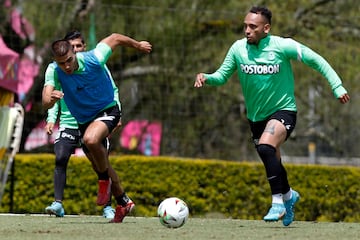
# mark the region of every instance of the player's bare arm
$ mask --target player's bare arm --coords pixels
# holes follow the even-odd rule
[[[47,109],[51,108],[54,104],[64,96],[63,92],[56,90],[54,90],[54,87],[49,85],[47,85],[43,88],[42,97],[42,103],[44,108]]]
[[[138,41],[122,34],[114,33],[109,36],[103,39],[101,42],[106,43],[113,50],[118,46],[132,47],[133,48],[138,49],[138,50],[146,53],[150,53],[152,49],[152,45],[149,42],[145,41]]]

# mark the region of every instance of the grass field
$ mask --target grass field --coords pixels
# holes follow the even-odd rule
[[[343,240],[360,239],[360,223],[328,223],[302,222],[296,221],[288,227],[283,227],[282,222],[272,223],[266,223],[262,221],[254,220],[212,219],[206,218],[190,218],[186,224],[182,227],[177,229],[169,229],[162,226],[156,218],[130,217],[125,218],[124,222],[120,224],[111,224],[105,219],[99,216],[66,216],[63,218],[57,218],[53,216],[43,215],[22,215],[0,214],[0,239],[9,240],[17,239],[21,240],[54,239],[65,240],[63,239],[89,240],[110,239],[125,240],[130,239],[134,240],[157,239],[201,240],[254,239],[276,240],[289,239],[294,240],[298,239],[335,240],[341,239]]]

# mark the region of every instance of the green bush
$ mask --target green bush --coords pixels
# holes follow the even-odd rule
[[[233,162],[216,160],[189,159],[166,157],[127,156],[111,156],[110,161],[118,174],[126,191],[136,204],[136,215],[141,216],[156,216],[157,205],[166,197],[177,196],[187,202],[192,216],[204,217],[209,216],[244,219],[261,219],[268,209],[271,203],[271,195],[262,163],[246,162]],[[311,221],[341,221],[352,222],[360,220],[360,169],[356,167],[338,167],[286,164],[289,180],[293,188],[299,191],[301,198],[296,208],[296,219]],[[16,213],[43,213],[45,207],[53,201],[53,181],[54,155],[45,154],[35,155],[17,155],[15,161],[13,204],[12,210]],[[69,163],[67,174],[67,184],[64,196],[64,205],[66,214],[101,214],[102,208],[95,204],[97,191],[97,178],[88,160],[83,157],[72,157]],[[10,208],[10,179],[8,180],[0,209],[1,212],[8,212]]]

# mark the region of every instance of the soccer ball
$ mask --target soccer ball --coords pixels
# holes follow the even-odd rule
[[[189,210],[186,203],[182,200],[176,197],[169,197],[171,198],[167,198],[160,203],[157,213],[161,224],[169,228],[178,228],[184,225],[188,218],[189,214]]]

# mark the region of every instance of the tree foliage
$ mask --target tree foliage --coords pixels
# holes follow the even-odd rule
[[[256,157],[251,141],[240,87],[235,75],[226,85],[217,88],[207,87],[200,89],[193,89],[193,83],[197,72],[213,72],[219,67],[229,47],[235,40],[243,37],[242,28],[243,18],[252,4],[246,1],[164,0],[156,0],[142,1],[138,0],[68,1],[53,0],[49,1],[34,0],[17,2],[22,6],[24,14],[36,27],[36,45],[43,58],[43,73],[46,66],[50,61],[49,57],[48,46],[51,41],[64,35],[66,31],[76,28],[88,36],[90,32],[91,16],[95,19],[96,37],[99,40],[112,32],[119,32],[140,40],[145,39],[153,43],[153,53],[146,57],[130,49],[120,48],[113,54],[108,64],[120,89],[120,96],[123,106],[123,123],[133,119],[144,119],[161,121],[163,125],[162,154],[192,157],[201,157],[237,160],[250,160]],[[319,74],[301,63],[293,62],[296,82],[296,93],[299,111],[296,131],[283,150],[288,155],[306,155],[309,140],[317,143],[319,155],[327,155],[349,157],[359,156],[360,152],[354,143],[360,135],[356,107],[359,100],[357,96],[359,76],[357,69],[360,59],[359,37],[359,4],[356,0],[333,1],[288,0],[290,1],[252,1],[258,5],[267,5],[273,12],[272,34],[291,37],[318,52],[331,64],[341,77],[352,98],[351,103],[345,106],[338,103],[333,96],[326,80]],[[40,74],[26,100],[35,104],[26,121],[25,136],[46,113],[41,107],[41,92],[44,74]],[[121,151],[115,137],[114,151]],[[309,100],[309,91],[314,92],[314,98]]]

